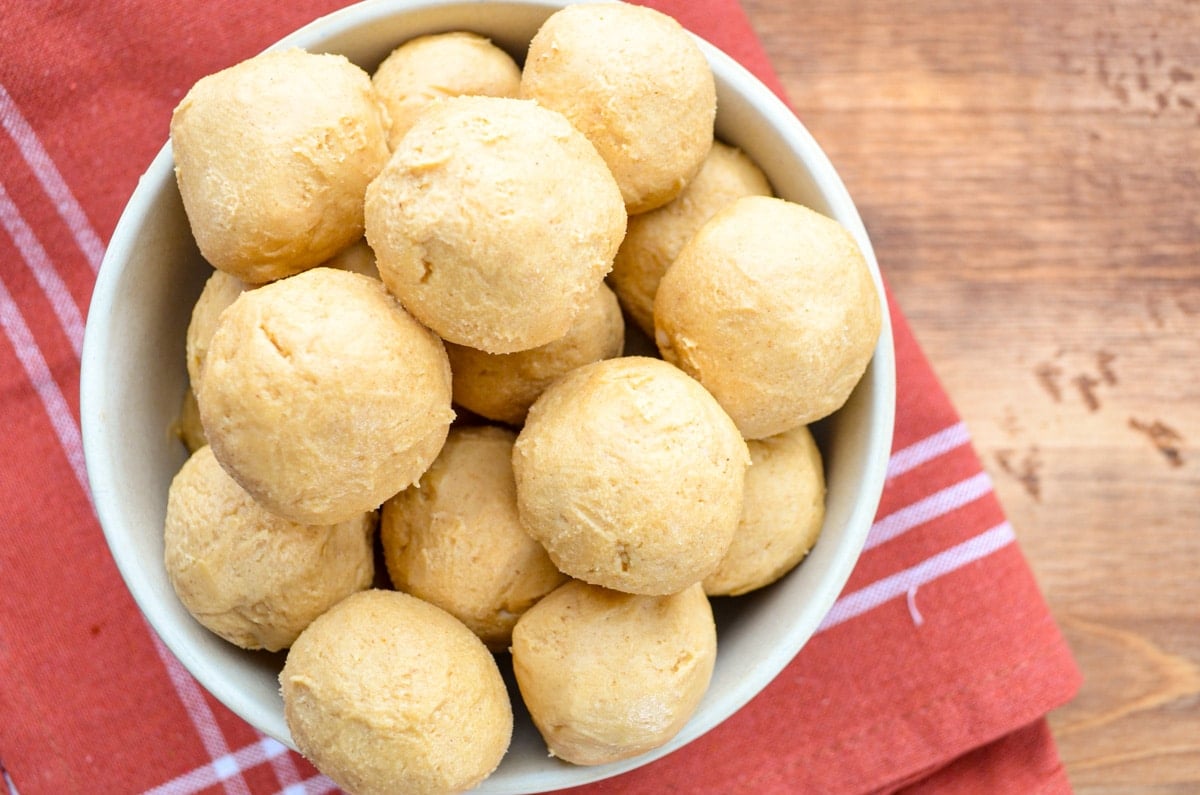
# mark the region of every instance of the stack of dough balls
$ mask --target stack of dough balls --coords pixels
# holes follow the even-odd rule
[[[840,408],[864,372],[881,329],[881,303],[866,262],[849,233],[832,220],[778,197],[750,156],[715,139],[716,83],[700,46],[674,19],[645,7],[610,2],[570,5],[546,18],[520,62],[476,32],[450,31],[399,42],[371,74],[341,56],[286,50],[259,55],[196,82],[172,116],[171,136],[180,195],[200,252],[214,268],[192,310],[186,341],[187,394],[176,430],[191,454],[170,486],[164,536],[166,570],[182,604],[203,626],[242,649],[289,650],[280,678],[287,723],[298,749],[338,785],[351,793],[450,793],[472,788],[496,770],[513,736],[512,698],[520,696],[553,757],[590,766],[636,756],[669,742],[697,710],[712,677],[717,639],[710,601],[767,587],[801,562],[817,540],[824,517],[824,465],[808,425]],[[508,693],[494,657],[511,652],[516,688]]]
[[[703,589],[711,596],[739,596],[773,583],[801,562],[818,540],[825,514],[825,483],[822,456],[808,427],[802,425],[775,436],[747,442],[752,465],[746,472],[744,505],[733,540],[718,567],[703,579]]]
[[[518,515],[511,453],[517,434],[496,426],[453,428],[438,458],[417,484],[385,502],[381,515],[381,536],[385,563],[392,583],[401,590],[440,606],[461,620],[493,651],[507,651],[515,623],[528,608],[567,579],[553,564],[542,546],[524,531]]]
[[[654,334],[654,299],[662,277],[684,246],[705,222],[735,199],[750,195],[771,196],[772,189],[764,174],[744,152],[716,140],[696,176],[674,200],[659,208],[630,218],[626,235],[615,258],[609,280],[629,316],[643,332],[652,338]]]
[[[508,354],[490,354],[474,348],[447,343],[446,347],[453,373],[453,398],[456,403],[482,417],[515,426],[522,425],[532,404],[553,381],[582,365],[620,356],[625,346],[625,324],[616,295],[607,285],[600,283],[564,336],[541,346]]]

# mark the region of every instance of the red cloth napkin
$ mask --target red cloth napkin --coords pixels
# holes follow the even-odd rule
[[[161,792],[312,793],[334,788],[304,760],[253,730],[206,694],[154,637],[130,598],[109,556],[87,495],[78,421],[78,368],[84,316],[105,242],[140,174],[166,138],[170,111],[196,78],[256,53],[287,32],[343,3],[327,0],[281,3],[264,0],[127,0],[119,3],[5,3],[0,70],[0,407],[4,441],[0,464],[0,760],[6,785],[22,794]],[[766,690],[727,722],[675,754],[616,779],[571,791],[575,793],[692,793],[1061,792],[1069,789],[1043,716],[1077,691],[1079,674],[1038,590],[962,424],[915,342],[898,306],[892,305],[900,389],[890,477],[866,553],[822,629]],[[722,48],[780,91],[761,46],[736,0],[652,2]]]

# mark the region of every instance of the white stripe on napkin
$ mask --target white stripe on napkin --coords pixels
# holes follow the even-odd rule
[[[940,553],[936,554],[914,566],[883,578],[838,599],[817,630],[821,632],[867,612],[889,601],[911,593],[918,588],[1001,549],[1015,541],[1015,534],[1010,524],[1006,521]]]
[[[24,219],[2,184],[0,182],[0,222],[7,231],[49,302],[72,348],[76,359],[80,359],[84,330],[84,324],[80,310],[36,235]]]
[[[979,472],[876,520],[870,529],[864,549],[868,550],[880,545],[916,527],[946,514],[992,492],[993,488],[990,478],[985,472]]]
[[[171,682],[197,732],[203,746],[215,765],[219,762],[230,758],[229,746],[215,716],[206,701],[201,687],[175,656],[166,647],[152,627],[146,625],[155,650],[165,667]],[[219,779],[231,795],[249,795],[249,789],[241,774],[243,767],[230,767],[224,762],[217,770],[225,773]]]
[[[288,748],[270,737],[261,736],[259,740],[232,753],[227,753],[215,758],[209,763],[179,776],[144,793],[144,795],[194,795],[219,783],[227,783],[230,776],[236,771],[244,772],[266,762],[275,767],[276,763],[285,762],[291,767],[293,775],[280,789],[278,795],[320,795],[338,790],[338,786],[321,773],[301,781],[290,756]]]
[[[278,775],[280,763],[292,771],[287,780],[279,779],[282,786],[278,795],[320,795],[338,790],[338,786],[321,773],[301,781],[286,746],[269,737],[261,736],[259,740],[232,753],[226,753],[215,758],[209,763],[179,776],[144,793],[144,795],[193,795],[220,783],[227,784],[234,773],[247,771],[265,762],[271,764]]]
[[[949,427],[893,453],[889,461],[886,474],[889,479],[900,475],[968,443],[970,439],[965,423],[960,421]]]
[[[84,210],[71,191],[34,131],[2,84],[0,84],[0,123],[8,133],[67,226],[93,272],[97,272],[103,256],[104,247],[98,235],[91,225]]]
[[[289,751],[285,746],[269,737],[262,737],[257,741],[231,753],[227,751],[214,757],[211,762],[147,791],[145,795],[180,795],[199,792],[218,784],[230,785],[232,777]],[[240,788],[244,791],[244,780]]]
[[[44,409],[78,483],[85,494],[90,496],[82,448],[79,426],[68,405],[19,309],[4,282],[0,278],[0,323]]]
[[[318,774],[310,778],[293,785],[287,787],[280,791],[279,795],[321,795],[338,790],[338,786],[322,774]]]
[[[268,741],[280,746],[286,752],[275,754],[269,757],[269,762],[281,787],[281,795],[298,795],[310,791],[305,789],[305,784],[301,779],[300,773],[291,755],[286,753],[288,749],[275,741],[268,738],[260,732],[257,732],[263,741]]]

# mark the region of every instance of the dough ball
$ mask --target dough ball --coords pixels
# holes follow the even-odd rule
[[[821,531],[825,512],[825,485],[821,454],[807,426],[798,427],[778,435],[748,442],[752,463],[746,474],[743,513],[732,543],[719,567],[702,582],[708,595],[737,596],[773,583],[801,562],[814,545]]]
[[[317,265],[362,235],[364,190],[388,159],[385,120],[367,74],[340,55],[316,54],[296,49],[264,53],[197,81],[173,112],[170,129],[177,181],[191,228],[202,255],[214,266],[252,284],[271,281]]]
[[[322,266],[356,273],[379,280],[380,278],[374,253],[363,237],[359,240],[334,255],[323,263]]]
[[[310,524],[335,523],[376,507],[417,480],[439,452],[452,418],[450,369],[441,341],[407,314],[375,279],[330,268],[317,268],[242,294],[223,314],[211,341],[197,398],[204,428],[218,460],[242,486],[269,509],[293,521]]]
[[[716,106],[715,82],[707,60],[689,33],[670,16],[649,8],[621,3],[600,3],[565,7],[549,17],[531,41],[522,76],[521,94],[565,115],[595,146],[615,176],[630,215],[648,211],[673,199],[697,172],[712,143]]]
[[[716,215],[686,245],[662,279],[655,300],[656,341],[663,356],[696,378],[715,396],[747,439],[771,436],[827,416],[844,404],[870,362],[881,328],[881,300],[865,259],[850,233],[837,222],[806,207],[773,197],[744,197]]]
[[[510,643],[512,627],[523,612],[567,578],[552,563],[543,548],[524,531],[519,521],[512,467],[513,432],[495,427],[452,428],[438,458],[418,483],[387,501],[382,508],[381,533],[386,568],[395,587],[447,610],[474,631],[492,651],[505,651]]]
[[[164,535],[164,558],[169,579],[183,605],[206,628],[239,647],[274,651],[288,647],[308,624],[347,595],[370,587],[374,576],[373,536],[376,516],[365,512],[343,522],[327,526],[298,525],[261,508],[220,466],[207,445],[189,457],[169,488]]]
[[[515,425],[523,424],[529,408],[545,388],[558,377],[582,365],[620,355],[624,346],[624,320],[615,293],[602,283],[584,306],[565,336],[537,348],[506,354],[489,354],[475,349],[448,343],[446,347],[453,374],[453,397],[457,404],[483,417]]]
[[[720,562],[731,542],[741,512],[748,451],[735,426],[713,398],[695,381],[664,361],[645,357],[624,357],[582,366],[553,383],[533,405],[513,451],[519,511],[526,530],[545,546],[551,558],[564,573],[581,580],[630,593],[657,595],[678,592],[708,575]]]
[[[559,114],[524,100],[483,97],[459,97],[442,100],[417,119],[367,193],[367,238],[376,253],[383,281],[413,315],[448,341],[493,353],[506,353],[536,347],[563,336],[609,270],[625,230],[626,218],[617,185],[590,143]]]
[[[223,271],[215,270],[206,281],[199,297],[193,308],[186,336],[186,360],[189,379],[194,389],[200,383],[205,359],[211,338],[217,326],[220,314],[250,287],[237,277]]]
[[[524,703],[553,756],[575,764],[594,765],[629,758],[659,747],[675,736],[695,711],[709,685],[716,655],[716,633],[711,607],[699,583],[671,596],[633,596],[572,580],[546,597],[523,616],[513,632],[512,656],[515,675]]]
[[[208,443],[203,428],[200,418],[198,405],[194,390],[189,386],[184,395],[179,414],[173,427],[174,432],[184,444],[189,453],[193,453]]]
[[[368,590],[346,598],[312,623],[293,644],[280,675],[286,723],[299,751],[340,787],[357,795],[392,795],[397,792],[446,795],[472,789],[495,770],[510,744],[513,722],[511,703],[496,662],[483,644],[460,622],[441,609],[409,595],[394,591]]]
[[[625,309],[641,330],[654,338],[653,304],[659,281],[682,248],[707,220],[737,198],[748,195],[772,196],[772,189],[764,174],[752,160],[740,150],[717,141],[714,144],[697,175],[676,198],[662,207],[630,218],[626,235],[617,253],[609,280]]]
[[[471,32],[455,31],[423,36],[407,41],[391,52],[372,75],[372,82],[391,119],[389,143],[392,150],[418,117],[431,103],[440,98],[465,95],[501,97],[518,97],[520,85],[520,69],[509,55],[483,36]]]
[[[194,387],[199,383],[208,346],[220,315],[242,292],[255,287],[223,271],[215,270],[208,279],[193,309],[186,337],[186,359],[190,382]],[[357,273],[379,279],[374,253],[361,237],[357,242],[340,251],[321,265]]]

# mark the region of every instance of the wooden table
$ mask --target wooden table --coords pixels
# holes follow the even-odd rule
[[[1169,0],[746,0],[745,5],[801,119],[824,147],[858,203],[890,286],[968,426],[1049,603],[1087,679],[1079,696],[1050,720],[1077,793],[1200,793],[1200,337],[1200,1]]]

